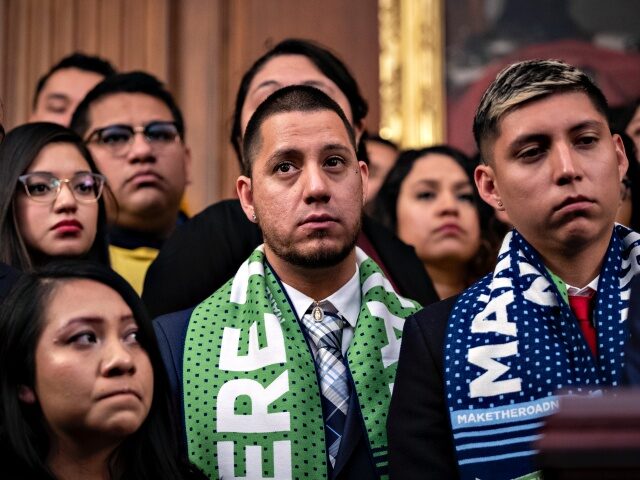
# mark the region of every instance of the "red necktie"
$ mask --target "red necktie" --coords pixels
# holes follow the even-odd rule
[[[578,320],[581,331],[594,356],[596,356],[597,349],[596,338],[596,331],[591,320],[593,291],[591,296],[569,296],[569,303],[572,310]]]

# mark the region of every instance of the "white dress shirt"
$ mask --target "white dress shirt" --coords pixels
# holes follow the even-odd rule
[[[337,310],[346,322],[343,329],[342,340],[342,354],[345,356],[353,337],[354,332],[357,322],[361,304],[361,289],[359,277],[359,269],[356,264],[356,271],[349,281],[333,294],[324,299],[318,299],[318,302],[326,300],[330,302]],[[298,318],[302,318],[311,305],[315,304],[315,300],[283,282],[282,282]],[[310,341],[312,351],[315,355],[316,350],[316,346]]]
[[[591,296],[593,292],[597,292],[599,280],[599,275],[592,280],[589,284],[581,288],[575,287],[570,285],[566,282],[567,294],[570,296]]]

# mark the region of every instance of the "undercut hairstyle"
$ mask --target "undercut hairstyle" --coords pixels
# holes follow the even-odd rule
[[[473,131],[474,137],[484,164],[492,159],[487,147],[499,134],[499,125],[502,118],[509,113],[522,106],[536,100],[555,94],[578,92],[586,94],[596,109],[606,118],[608,110],[605,96],[587,74],[575,67],[558,60],[530,60],[513,64],[502,70],[488,88],[482,97],[473,122]]]
[[[87,55],[80,52],[75,52],[63,58],[53,66],[38,80],[34,94],[32,104],[34,111],[37,106],[39,96],[51,76],[59,70],[73,68],[87,72],[95,73],[107,78],[115,74],[116,70],[110,62],[98,56]]]
[[[46,122],[35,122],[19,126],[8,132],[0,147],[0,260],[20,270],[28,271],[51,260],[29,251],[23,239],[17,217],[16,198],[21,188],[24,193],[23,187],[19,182],[18,177],[24,174],[43,149],[50,144],[69,144],[76,148],[87,163],[91,172],[100,173],[88,149],[80,137],[73,131],[57,124]],[[84,258],[109,265],[106,211],[104,197],[112,193],[106,184],[103,189],[103,194],[98,200],[98,213],[96,235],[94,242]]]
[[[346,129],[351,145],[356,149],[354,129],[338,104],[319,89],[310,86],[292,85],[278,90],[273,93],[256,109],[247,126],[243,141],[243,151],[242,160],[243,175],[251,177],[252,171],[252,166],[255,156],[261,145],[262,139],[260,130],[263,123],[269,118],[277,114],[295,112],[307,112],[332,111],[339,117]]]
[[[0,443],[3,459],[3,472],[18,473],[20,478],[56,478],[46,464],[51,445],[51,431],[38,404],[26,404],[20,400],[20,391],[24,386],[35,388],[36,348],[44,327],[48,307],[60,286],[76,280],[93,280],[106,286],[117,292],[131,310],[138,328],[137,340],[148,356],[153,369],[153,397],[148,415],[138,430],[125,439],[110,456],[108,467],[110,478],[161,479],[204,479],[203,475],[187,462],[178,457],[178,442],[173,419],[177,418],[169,397],[169,386],[152,324],[142,302],[128,282],[106,266],[89,262],[62,261],[49,264],[45,269],[21,276],[0,308],[0,364],[12,367],[0,369]]]
[[[284,39],[255,61],[242,78],[237,94],[232,122],[232,127],[230,140],[240,162],[242,163],[242,140],[241,117],[242,111],[250,85],[257,73],[261,71],[265,64],[273,58],[284,55],[301,55],[308,59],[330,80],[338,87],[348,100],[352,113],[354,126],[361,123],[368,113],[368,104],[360,92],[357,82],[344,63],[336,56],[326,48],[312,41],[303,39]],[[367,162],[366,152],[361,142],[358,149],[358,158]]]
[[[90,109],[92,104],[109,96],[120,93],[143,94],[158,99],[167,106],[171,113],[180,137],[184,139],[185,130],[183,116],[181,111],[171,94],[157,78],[145,72],[139,71],[120,73],[107,78],[95,86],[78,105],[72,116],[70,127],[84,139],[91,124]]]

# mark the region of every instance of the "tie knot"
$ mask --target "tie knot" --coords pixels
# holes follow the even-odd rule
[[[569,304],[577,319],[582,322],[586,321],[590,321],[591,306],[592,296],[579,296],[569,295]]]
[[[344,320],[339,314],[336,308],[328,301],[323,301],[311,305],[301,320],[306,328],[309,335],[318,349],[326,348],[341,351],[342,334],[344,325]]]

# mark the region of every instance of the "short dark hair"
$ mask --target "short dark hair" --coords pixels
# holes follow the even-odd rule
[[[169,108],[181,138],[184,138],[185,130],[183,116],[181,111],[170,92],[165,88],[164,84],[151,74],[140,71],[134,71],[125,73],[119,73],[105,79],[94,87],[79,104],[72,116],[70,128],[84,138],[91,123],[89,111],[92,104],[110,95],[121,93],[140,93],[156,98],[162,102]]]
[[[365,142],[371,142],[376,143],[387,146],[397,151],[400,150],[399,146],[394,142],[388,139],[382,137],[378,134],[370,134],[366,131],[363,138]]]
[[[54,65],[38,80],[34,94],[31,108],[35,109],[37,105],[39,95],[44,88],[50,77],[56,72],[60,70],[73,68],[88,72],[96,73],[106,78],[116,73],[115,69],[109,61],[98,56],[87,55],[80,52],[75,52],[63,58],[59,62]]]
[[[8,132],[0,147],[0,260],[22,270],[31,270],[34,266],[34,258],[30,255],[21,235],[16,214],[16,192],[19,187],[18,176],[23,175],[45,146],[54,143],[61,143],[73,145],[87,162],[91,171],[95,173],[99,172],[88,149],[80,137],[73,131],[57,124],[46,122],[35,122],[19,126]],[[104,195],[111,193],[106,186],[103,195],[98,201],[98,215],[96,237],[92,246],[85,257],[109,265],[107,233],[107,222]]]
[[[499,133],[499,122],[507,114],[529,102],[543,98],[553,94],[576,92],[581,92],[587,95],[595,107],[606,119],[608,113],[607,102],[603,93],[589,77],[586,73],[575,67],[558,60],[527,60],[510,65],[501,71],[485,92],[476,111],[473,126],[473,134],[482,158],[485,163],[491,159],[486,149],[487,142],[494,139]]]
[[[253,64],[243,76],[237,93],[230,140],[237,155],[238,160],[242,163],[242,144],[241,115],[248,91],[250,85],[256,75],[270,59],[284,55],[300,55],[307,58],[329,79],[339,88],[348,100],[352,112],[354,125],[360,122],[366,117],[368,110],[368,104],[360,92],[357,82],[344,63],[336,56],[326,48],[310,40],[289,38],[280,42],[259,58]]]
[[[18,398],[21,386],[33,387],[35,383],[36,360],[35,351],[41,334],[48,305],[60,286],[71,281],[84,279],[96,281],[116,291],[131,310],[138,328],[137,340],[146,352],[153,368],[154,389],[150,411],[140,428],[121,443],[111,456],[109,466],[113,478],[168,479],[188,477],[180,474],[191,470],[178,456],[178,447],[172,421],[175,417],[168,394],[168,383],[153,327],[142,302],[128,282],[106,266],[89,262],[62,261],[49,264],[45,269],[21,277],[0,307],[0,365],[12,367],[0,369],[0,438],[3,449],[3,458],[19,468],[26,478],[47,478],[51,475],[46,464],[50,446],[50,434],[38,405],[26,405]]]
[[[348,134],[350,141],[355,151],[355,135],[351,124],[338,104],[319,89],[310,86],[292,85],[278,90],[270,95],[265,101],[260,104],[250,119],[246,129],[243,141],[243,153],[242,158],[243,174],[250,177],[252,172],[252,165],[256,152],[261,142],[260,128],[265,121],[272,116],[280,113],[299,112],[334,111],[342,121]]]

